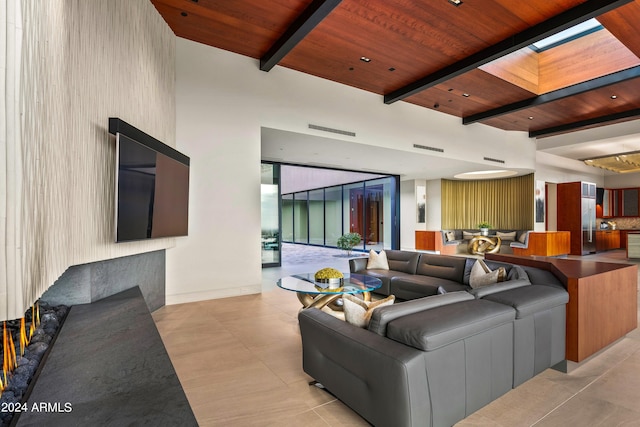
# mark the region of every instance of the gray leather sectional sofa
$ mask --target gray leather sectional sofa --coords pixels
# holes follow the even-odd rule
[[[509,281],[473,290],[464,283],[473,260],[458,257],[399,251],[387,251],[390,269],[386,273],[364,269],[357,272],[383,278],[387,288],[381,290],[383,294],[404,291],[404,301],[374,310],[368,329],[358,328],[317,309],[301,310],[299,319],[303,348],[303,366],[306,373],[321,383],[333,394],[375,426],[450,426],[542,371],[563,361],[565,357],[565,307],[569,295],[558,280],[546,271],[486,261],[490,267],[507,266]],[[439,286],[448,286],[446,294],[433,295]],[[353,259],[352,269],[356,269],[362,261]]]

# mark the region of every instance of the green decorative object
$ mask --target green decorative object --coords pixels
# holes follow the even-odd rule
[[[490,227],[491,229],[491,224],[485,221],[478,223],[478,227],[482,236],[488,236],[489,232]]]
[[[360,243],[362,239],[361,235],[358,233],[347,233],[340,237],[337,241],[337,247],[346,251],[348,256],[350,256],[354,246]]]

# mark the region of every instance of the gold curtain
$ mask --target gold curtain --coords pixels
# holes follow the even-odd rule
[[[534,174],[511,178],[472,181],[442,180],[442,229],[477,229],[478,223],[485,221],[490,223],[493,229],[532,230],[534,222],[534,194],[535,186]]]

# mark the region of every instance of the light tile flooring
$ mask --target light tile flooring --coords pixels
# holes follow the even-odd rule
[[[336,250],[285,244],[282,268],[263,269],[263,294],[252,295],[162,307],[152,314],[200,426],[367,426],[367,422],[324,390],[308,385],[311,378],[302,371],[300,336],[296,317],[300,304],[294,294],[277,288],[274,283],[280,277],[330,266],[348,272],[348,259],[336,256]],[[569,374],[547,370],[461,421],[457,426],[640,426],[640,330],[636,329],[610,347],[583,363]],[[624,262],[624,251],[613,251],[583,258],[614,262]]]

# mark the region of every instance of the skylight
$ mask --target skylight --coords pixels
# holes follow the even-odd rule
[[[530,47],[537,52],[543,51],[589,34],[604,28],[595,18],[593,18],[579,24],[532,44]]]

